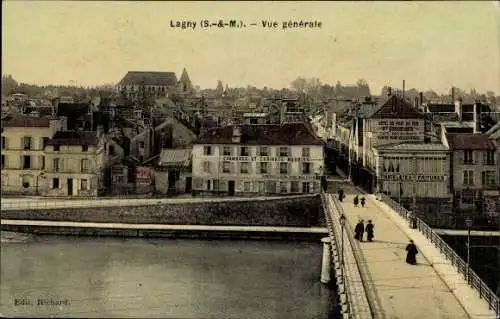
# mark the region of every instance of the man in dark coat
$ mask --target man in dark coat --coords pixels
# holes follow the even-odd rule
[[[368,220],[368,224],[366,225],[365,230],[367,233],[367,240],[371,243],[374,237],[374,226],[371,220]]]
[[[356,208],[359,202],[359,198],[358,195],[356,195],[353,200],[353,203]]]
[[[365,197],[362,197],[360,200],[361,206],[364,207],[365,205],[365,201],[366,201]]]
[[[363,236],[365,228],[364,226],[364,222],[365,221],[361,220],[356,224],[355,229],[355,239],[362,241],[363,240]]]
[[[413,265],[416,265],[416,256],[418,253],[418,251],[415,244],[414,244],[413,240],[410,240],[410,242],[407,246],[406,248],[407,254],[406,259],[406,263]]]
[[[342,202],[344,197],[344,193],[343,189],[339,189],[338,194],[339,198],[338,196],[340,202]]]

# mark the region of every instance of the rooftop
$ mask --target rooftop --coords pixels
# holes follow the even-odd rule
[[[154,85],[173,86],[177,85],[177,78],[175,72],[161,72],[139,71],[129,71],[125,76],[120,82],[120,85]]]
[[[305,124],[301,123],[288,123],[281,125],[268,124],[264,125],[246,125],[219,127],[211,129],[203,133],[199,138],[197,144],[232,144],[255,145],[322,145],[322,142],[315,137]],[[236,128],[239,128],[241,135],[239,143],[233,142],[233,134]]]
[[[446,146],[440,143],[413,143],[404,142],[400,143],[395,143],[387,144],[376,146],[374,148],[381,151],[399,151],[397,150],[406,151],[447,151],[448,149]]]
[[[459,133],[450,133],[445,135],[452,150],[495,150],[494,143],[489,138],[487,134],[481,134]]]
[[[46,128],[50,127],[50,117],[38,117],[22,115],[17,115],[15,116],[8,116],[2,119],[2,127],[29,127],[34,128],[38,127],[41,128]]]
[[[191,149],[163,149],[160,154],[159,163],[157,163],[161,166],[187,166],[190,164],[191,154]]]
[[[57,131],[50,141],[49,139],[47,145],[94,145],[94,146],[98,144],[98,140],[96,132],[88,131]]]

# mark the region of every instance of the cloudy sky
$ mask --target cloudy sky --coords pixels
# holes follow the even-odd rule
[[[13,75],[16,80],[29,83],[94,85],[118,82],[128,70],[175,71],[179,77],[183,67],[187,69],[193,83],[204,88],[215,88],[218,79],[231,86],[286,87],[298,76],[318,77],[325,83],[354,83],[360,78],[366,79],[377,94],[384,85],[399,87],[404,79],[407,86],[423,90],[431,88],[444,93],[453,85],[464,89],[475,88],[479,91],[493,90],[500,94],[500,8],[492,1],[465,2],[364,2],[292,2],[288,3],[256,2],[222,3],[192,2],[97,2],[3,1],[2,6],[2,72]],[[236,19],[259,25],[243,29],[204,29],[199,26],[201,19]],[[322,29],[282,30],[281,23],[288,20],[322,21]],[[197,21],[196,29],[183,29],[170,27],[171,21]],[[281,24],[277,29],[266,29],[261,26],[261,20],[277,21]]]

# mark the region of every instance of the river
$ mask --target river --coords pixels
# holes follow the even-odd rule
[[[1,241],[1,270],[0,313],[5,316],[69,317],[168,318],[257,318],[333,318],[335,292],[325,287],[319,282],[322,248],[320,243],[261,241],[223,241],[103,238],[14,236]]]

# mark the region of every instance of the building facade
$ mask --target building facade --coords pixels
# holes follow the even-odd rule
[[[465,211],[480,212],[484,211],[485,199],[490,196],[489,193],[496,193],[498,190],[498,156],[494,142],[487,134],[449,133],[446,137],[452,151],[452,159],[451,163],[453,171],[452,186],[454,197],[454,205],[457,210]]]
[[[119,83],[117,89],[129,99],[138,99],[142,94],[146,94],[147,96],[162,97],[166,97],[171,89],[177,90],[178,83],[176,74],[173,72],[153,72],[129,71]]]
[[[436,225],[446,225],[450,222],[451,212],[450,169],[450,153],[446,145],[435,143],[431,144],[423,143],[397,143],[393,144],[387,144],[375,147],[373,153],[375,157],[378,190],[388,195],[408,209],[412,210],[416,209],[419,214],[423,214],[426,220]]]
[[[48,117],[17,116],[4,118],[2,122],[1,145],[1,165],[2,193],[39,194],[40,188],[46,161],[44,152],[44,148],[50,139],[58,130],[65,129],[67,124],[65,118],[60,119]]]
[[[319,192],[324,160],[323,145],[303,123],[290,123],[281,125],[252,125],[230,126],[212,129],[202,134],[197,142],[193,147],[192,165],[193,191],[200,193],[221,193],[231,195],[297,194]]]
[[[101,139],[98,138],[96,133],[83,131],[78,132],[70,131],[67,132],[61,131],[56,133],[52,139],[47,144],[45,148],[45,159],[46,163],[44,171],[42,193],[46,196],[97,196],[103,182],[103,173],[106,159],[105,146]]]

